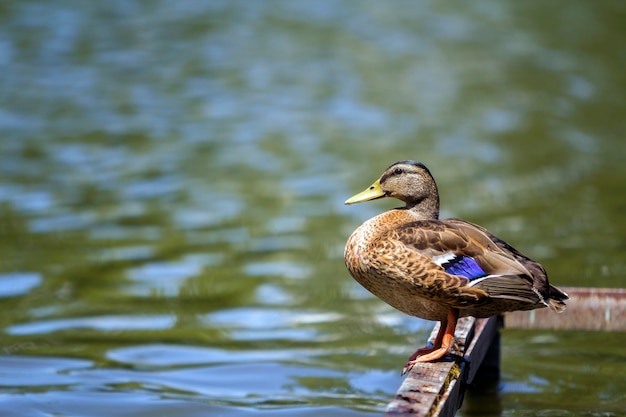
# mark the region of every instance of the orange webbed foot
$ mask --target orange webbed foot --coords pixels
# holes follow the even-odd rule
[[[402,372],[402,376],[409,371],[416,363],[425,362],[432,362],[442,358],[451,352],[454,345],[454,337],[446,334],[443,339],[442,346],[436,349],[426,348],[418,349],[409,359]]]
[[[402,375],[406,374],[416,363],[425,362],[432,362],[442,358],[451,352],[455,344],[454,333],[458,318],[458,310],[454,309],[449,309],[447,320],[441,324],[440,329],[435,340],[435,344],[433,348],[423,348],[419,349],[410,357],[402,371]]]

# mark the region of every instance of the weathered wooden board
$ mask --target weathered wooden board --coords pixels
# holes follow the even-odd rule
[[[533,310],[528,312],[505,313],[505,328],[569,330],[614,331],[626,331],[626,289],[590,288],[571,287],[562,289],[571,297],[567,302],[567,308],[562,314],[556,314],[548,309]]]
[[[453,416],[461,403],[464,392],[465,384],[471,381],[482,363],[489,348],[490,341],[495,339],[498,331],[498,318],[483,319],[461,318],[457,326],[455,336],[459,347],[454,352],[455,356],[451,356],[445,360],[440,362],[418,364],[411,370],[397,392],[396,396],[387,408],[386,416]],[[436,325],[429,338],[429,344],[433,342],[440,325]]]

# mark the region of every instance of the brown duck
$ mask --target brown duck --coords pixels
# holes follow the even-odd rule
[[[393,197],[405,202],[405,206],[387,211],[365,222],[355,230],[348,240],[344,254],[346,266],[353,278],[372,293],[393,307],[407,314],[429,320],[441,321],[441,325],[433,348],[418,349],[409,359],[403,371],[408,371],[416,362],[429,362],[442,358],[450,352],[454,343],[454,332],[458,318],[463,316],[488,317],[507,311],[526,310],[547,307],[556,312],[561,312],[565,307],[566,293],[549,284],[545,269],[538,263],[527,257],[482,227],[459,219],[439,220],[439,195],[435,181],[427,167],[421,163],[409,160],[394,163],[366,190],[348,199],[344,204],[353,204],[385,197]]]

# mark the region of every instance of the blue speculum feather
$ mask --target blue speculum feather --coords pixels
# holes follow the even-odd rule
[[[458,256],[448,261],[442,265],[446,272],[450,274],[463,276],[471,280],[483,277],[488,275],[477,263],[473,258],[469,257]]]

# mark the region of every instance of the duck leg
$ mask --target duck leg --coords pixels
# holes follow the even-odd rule
[[[451,350],[454,344],[454,334],[459,314],[458,310],[450,307],[446,320],[442,321],[437,335],[435,341],[433,348],[420,348],[410,357],[402,372],[403,375],[411,369],[416,363],[423,362],[431,362],[441,358],[448,354]]]

